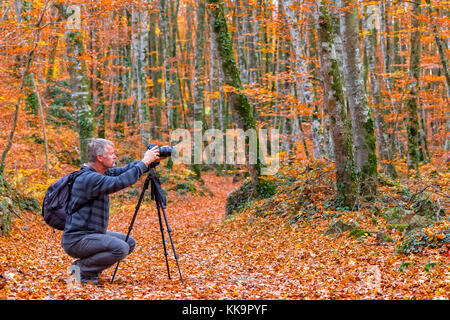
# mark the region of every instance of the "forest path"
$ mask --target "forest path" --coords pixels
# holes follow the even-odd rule
[[[60,245],[61,232],[54,232],[42,222],[41,217],[29,213],[24,221],[16,219],[10,236],[0,238],[0,299],[239,299],[404,299],[413,298],[428,299],[438,296],[445,298],[448,294],[445,277],[448,273],[448,258],[433,256],[400,256],[395,253],[394,246],[379,246],[369,241],[361,243],[348,236],[325,236],[324,232],[329,225],[329,220],[321,220],[289,224],[283,218],[273,215],[258,217],[248,211],[231,218],[225,218],[225,202],[227,194],[239,186],[229,178],[219,177],[207,172],[204,176],[206,186],[214,196],[201,196],[181,195],[173,191],[168,194],[168,206],[166,210],[184,282],[181,283],[170,243],[166,233],[166,247],[168,251],[171,279],[168,278],[156,209],[153,201],[144,201],[140,209],[131,235],[137,240],[136,250],[120,263],[114,283],[109,284],[115,267],[106,270],[101,274],[99,286],[74,284],[67,274],[67,268],[73,260],[64,253]],[[133,196],[128,199],[112,198],[109,230],[126,233],[136,206],[137,198]],[[432,259],[434,263],[425,273],[424,268]]]

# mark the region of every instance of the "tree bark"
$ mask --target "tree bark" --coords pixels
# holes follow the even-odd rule
[[[208,0],[208,10],[213,30],[215,34],[220,63],[224,79],[223,83],[234,88],[232,92],[229,92],[227,97],[230,105],[236,113],[239,127],[246,131],[251,129],[256,131],[256,124],[251,111],[246,95],[242,93],[243,87],[240,77],[240,74],[235,61],[231,38],[228,29],[224,11],[223,0]],[[258,140],[256,154],[257,164],[248,163],[247,165],[252,181],[255,186],[259,183],[259,179],[261,174],[261,166],[259,158],[259,142]]]
[[[407,113],[407,126],[406,124],[408,141],[408,169],[419,170],[419,162],[422,158],[420,148],[420,132],[418,110],[418,102],[420,67],[420,61],[422,48],[421,43],[421,36],[419,28],[420,24],[418,20],[418,16],[420,13],[420,0],[416,0],[412,5],[411,26],[413,29],[410,36],[410,77],[412,81],[409,92],[409,97],[406,103]]]
[[[148,66],[147,54],[148,34],[148,11],[137,8],[132,8],[132,36],[131,43],[133,63],[132,69],[134,81],[134,99],[137,105],[138,111],[138,119],[142,145],[145,147],[148,145],[150,137],[149,132],[149,113],[147,104],[145,101],[147,89],[146,73],[145,71]]]
[[[45,159],[45,171],[48,176],[49,170],[49,163],[48,144],[46,130],[45,118],[43,109],[42,105],[42,101],[38,90],[36,84],[33,73],[32,75],[31,73],[31,79],[32,85],[37,97],[39,110],[39,114],[42,126],[43,139],[44,143]]]
[[[298,27],[298,21],[296,13],[292,6],[297,3],[293,0],[280,0],[285,13],[293,49],[295,54],[295,68],[297,75],[297,86],[300,92],[300,96],[303,103],[305,103],[308,108],[313,108],[313,104],[314,94],[311,86],[313,86],[308,78],[308,67],[305,59],[306,55],[305,50],[305,44],[301,34],[301,31]],[[312,117],[313,151],[314,158],[321,158],[324,156],[323,143],[323,137],[322,126],[319,118],[313,114]]]
[[[204,95],[205,83],[205,42],[206,20],[205,16],[206,12],[206,7],[204,1],[199,1],[197,5],[197,22],[195,46],[194,77],[194,108],[193,112],[194,122],[194,131],[202,131],[205,125],[204,122],[204,117],[205,99]],[[192,168],[198,179],[201,177],[201,167],[198,160],[201,160],[203,142],[198,139],[193,139]],[[198,126],[199,122],[204,125]],[[196,136],[195,132],[193,136]],[[201,145],[197,145],[198,142]],[[213,52],[210,53],[212,56]]]
[[[93,138],[95,133],[94,124],[94,117],[91,102],[89,80],[85,63],[82,59],[84,52],[83,40],[81,31],[77,30],[75,22],[74,26],[68,26],[70,29],[65,30],[66,51],[68,63],[67,64],[67,70],[69,74],[69,83],[71,91],[72,103],[75,113],[79,138],[80,150],[80,157],[82,162],[87,162],[87,147],[89,138]],[[70,6],[60,5],[59,8],[64,21],[73,14],[74,9]]]
[[[381,160],[382,167],[386,174],[393,178],[397,178],[397,173],[392,162],[393,156],[388,143],[389,139],[385,123],[383,117],[384,104],[380,86],[380,81],[378,77],[376,68],[378,61],[376,53],[377,41],[377,30],[375,25],[373,22],[375,12],[368,11],[366,7],[365,17],[363,20],[363,27],[365,32],[367,33],[365,37],[366,60],[369,74],[371,91],[373,102],[375,118],[375,122],[377,130],[377,138],[379,157]]]
[[[372,113],[369,107],[365,90],[363,74],[363,69],[360,51],[359,20],[358,13],[358,8],[355,4],[355,0],[340,0],[342,12],[340,23],[341,35],[343,43],[343,58],[345,75],[344,75],[352,124],[355,162],[358,170],[359,190],[360,194],[367,199],[371,199],[376,195],[377,181],[377,161],[374,128],[374,122],[372,117]]]
[[[333,142],[333,151],[336,170],[336,181],[337,197],[338,201],[349,207],[353,206],[355,202],[357,191],[357,178],[356,169],[353,156],[352,141],[351,124],[347,114],[343,89],[343,81],[339,69],[339,63],[336,57],[334,38],[334,30],[332,21],[328,9],[328,5],[326,0],[322,0],[317,5],[316,22],[318,37],[318,48],[320,59],[320,69],[324,93],[324,100],[325,108],[330,118],[330,129]]]
[[[82,163],[87,161],[87,138],[94,138],[94,121],[93,112],[91,106],[91,100],[89,90],[89,82],[85,65],[81,57],[84,52],[81,32],[68,31],[66,34],[66,48],[68,63],[67,67],[70,78],[69,84],[70,83],[72,102],[76,116],[79,138],[81,158]]]

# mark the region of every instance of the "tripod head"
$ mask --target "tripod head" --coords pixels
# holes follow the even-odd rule
[[[154,161],[156,162],[153,162],[148,165],[149,170],[157,167],[160,163],[159,161]]]
[[[160,181],[156,174],[154,170],[150,167],[153,163],[149,165],[149,173],[147,179],[151,179],[151,199],[154,200],[163,208],[165,209],[167,206],[167,202],[166,197],[163,190],[162,189]],[[154,166],[155,168],[159,163],[159,162]]]

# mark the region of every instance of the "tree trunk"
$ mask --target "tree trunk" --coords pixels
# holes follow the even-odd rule
[[[258,25],[258,20],[255,15],[256,14],[257,6],[250,7],[248,3],[247,4],[248,11],[251,15],[247,21],[247,36],[248,58],[248,78],[250,86],[260,79],[257,79],[258,72],[257,71],[257,40],[259,24]]]
[[[150,67],[148,71],[149,72],[148,77],[151,77],[153,86],[152,89],[153,105],[150,110],[153,123],[151,130],[151,139],[161,140],[162,138],[161,132],[162,128],[161,110],[163,110],[162,95],[162,85],[161,81],[162,77],[162,66],[163,60],[161,54],[161,33],[157,32],[157,28],[160,24],[157,10],[151,10],[150,22],[149,35]],[[155,3],[154,6],[158,6]]]
[[[132,71],[134,80],[134,100],[136,103],[138,110],[138,119],[142,145],[145,147],[148,145],[150,137],[149,132],[149,113],[147,103],[145,102],[147,89],[146,72],[145,72],[148,66],[147,57],[148,33],[148,11],[137,8],[132,8],[132,36],[131,43],[133,63]]]
[[[163,100],[163,104],[166,114],[166,121],[167,133],[170,129],[170,124],[172,120],[172,116],[171,103],[173,101],[169,101],[169,86],[170,82],[168,68],[169,70],[168,60],[169,56],[167,47],[168,39],[168,19],[167,0],[160,0],[160,15],[159,19],[160,23],[160,48],[161,52],[160,54],[162,61],[162,74],[163,92],[162,96]]]
[[[385,123],[383,117],[383,111],[385,107],[383,103],[383,99],[380,87],[380,82],[378,77],[376,68],[378,60],[376,55],[377,37],[377,30],[375,24],[373,21],[375,12],[369,11],[366,9],[365,17],[363,20],[363,26],[366,34],[365,39],[366,59],[369,73],[371,90],[373,102],[375,118],[375,122],[377,130],[377,139],[379,156],[383,170],[392,178],[396,178],[397,174],[394,166],[392,162],[393,158],[388,143],[388,139],[389,139]]]
[[[354,0],[340,0],[343,11],[341,16],[340,23],[341,35],[344,49],[343,56],[346,90],[348,96],[349,108],[352,121],[352,128],[355,160],[358,171],[359,187],[360,194],[367,199],[371,199],[376,195],[377,181],[377,162],[374,129],[374,123],[371,111],[368,104],[364,84],[363,69],[360,51],[359,23],[358,10]]]
[[[418,16],[420,13],[420,0],[416,0],[412,5],[411,26],[413,30],[410,37],[410,76],[412,81],[409,92],[409,97],[406,103],[407,109],[407,126],[408,148],[408,169],[419,170],[419,162],[422,158],[420,148],[420,132],[418,110],[418,102],[420,67],[421,49],[422,51],[421,40],[421,36],[419,28],[420,24],[418,20]]]
[[[81,32],[72,30],[67,30],[65,35],[67,59],[68,60],[67,69],[70,77],[69,81],[71,90],[72,104],[74,108],[77,124],[80,145],[81,161],[86,163],[87,159],[87,147],[88,143],[87,139],[94,137],[94,118],[91,106],[91,101],[89,89],[89,79],[87,75],[87,70],[84,61],[81,59],[84,52],[82,36]]]
[[[231,107],[236,113],[238,124],[244,131],[251,129],[256,131],[256,124],[251,111],[246,95],[242,92],[243,88],[239,73],[234,56],[231,39],[229,34],[226,20],[224,10],[223,0],[208,0],[208,7],[210,19],[216,39],[219,58],[225,85],[231,86],[234,90],[228,93],[228,100]],[[258,186],[261,170],[259,156],[259,141],[257,141],[256,160],[256,164],[248,163],[248,167],[253,184]]]
[[[308,68],[305,57],[306,57],[304,41],[302,37],[301,31],[298,26],[297,12],[292,7],[297,3],[293,0],[281,0],[284,12],[285,13],[293,49],[295,54],[295,68],[297,75],[297,86],[300,92],[300,96],[303,103],[305,103],[308,108],[313,108],[313,98],[314,96],[311,83],[308,78]],[[313,154],[314,158],[322,158],[324,154],[323,149],[323,134],[320,120],[316,115],[312,115],[312,129],[314,149]]]
[[[332,20],[328,11],[328,5],[326,0],[322,0],[318,7],[316,21],[318,36],[318,48],[320,59],[320,70],[323,84],[325,108],[330,118],[330,129],[333,142],[333,151],[336,170],[336,181],[337,197],[338,201],[349,207],[354,206],[357,190],[357,178],[356,169],[353,157],[352,142],[351,124],[347,114],[343,89],[343,81],[339,71],[339,63],[336,57],[334,41],[334,30]]]
[[[443,41],[439,33],[437,23],[433,21],[432,23],[433,35],[435,39],[436,45],[438,49],[440,60],[440,64],[441,62],[443,72],[445,76],[446,82],[446,86],[447,102],[450,101],[450,71],[447,59],[445,52],[445,48],[443,42]],[[433,8],[431,5],[431,1],[429,0],[425,0],[428,6],[428,10],[430,17],[432,17],[434,12]]]
[[[206,8],[203,1],[199,1],[197,5],[197,22],[195,46],[194,77],[194,108],[193,112],[194,122],[194,131],[202,132],[204,125],[204,116],[205,99],[204,95],[205,83],[205,47],[204,43],[205,41],[206,21],[205,16],[206,12]],[[198,179],[201,177],[201,159],[203,142],[198,139],[193,139],[192,168]],[[203,125],[198,126],[199,122]],[[193,136],[197,136],[196,132]],[[213,52],[210,53],[212,56]]]
[[[44,143],[45,159],[45,172],[48,176],[49,170],[49,163],[48,144],[46,132],[45,118],[41,100],[39,92],[36,85],[35,79],[33,74],[31,74],[31,79],[32,85],[37,97],[39,110],[39,114],[42,126],[43,138]]]
[[[446,97],[447,105],[450,101],[450,70],[445,52],[444,43],[439,33],[437,23],[433,21],[432,24],[433,33],[435,40],[436,45],[438,49],[440,60],[442,66],[442,70],[445,76],[446,82]],[[446,135],[444,146],[444,151],[450,151],[450,137],[448,133]],[[428,6],[428,12],[432,18],[434,12],[435,11],[431,5],[431,0],[425,0]],[[448,132],[450,128],[450,113],[447,111],[446,130]]]

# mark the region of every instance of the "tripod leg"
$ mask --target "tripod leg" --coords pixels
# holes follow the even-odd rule
[[[159,221],[161,234],[164,251],[165,258],[168,275],[169,279],[171,279],[169,266],[168,261],[168,254],[166,248],[164,234],[164,230],[161,217],[160,209],[160,205],[158,201],[156,201],[156,203],[158,214]]]
[[[164,207],[161,206],[161,210],[162,209],[168,233],[172,248],[176,262],[180,277],[181,282],[183,283],[183,280],[181,272],[178,261],[178,257],[176,253],[174,244],[172,238],[171,233],[172,231],[169,226],[167,217],[165,212]]]

